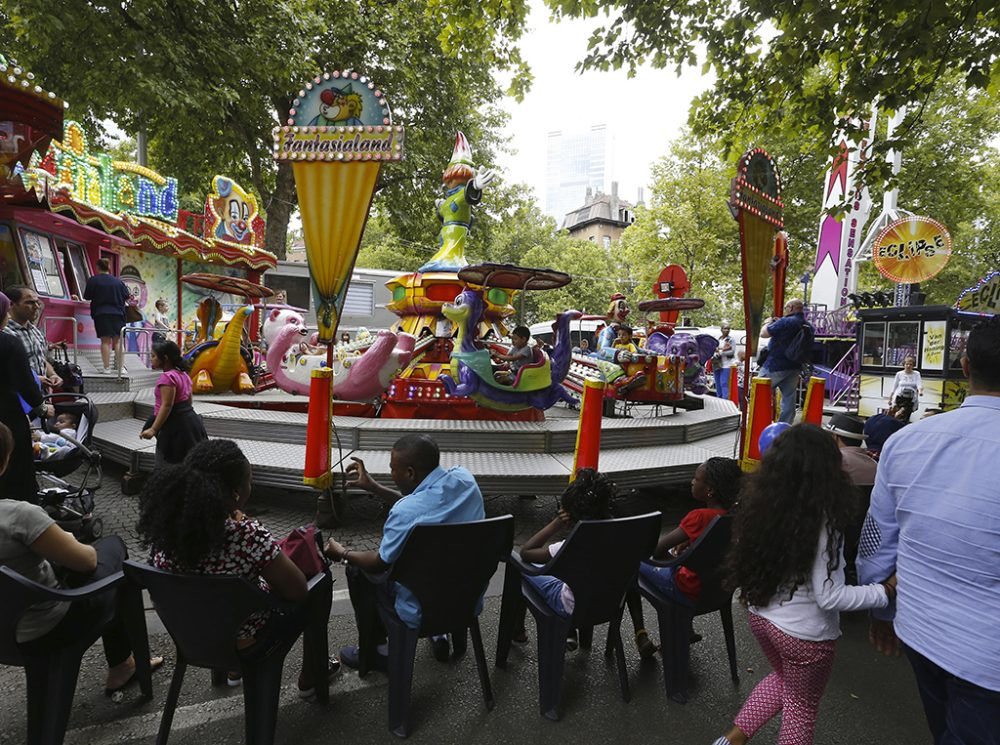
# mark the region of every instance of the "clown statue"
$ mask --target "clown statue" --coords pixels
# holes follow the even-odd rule
[[[452,158],[442,177],[446,195],[437,201],[438,216],[442,223],[439,239],[439,249],[429,261],[419,268],[418,272],[441,271],[457,271],[467,265],[464,252],[472,221],[472,207],[480,203],[482,196],[482,189],[494,180],[495,172],[489,169],[474,169],[471,148],[464,134],[458,131]]]
[[[597,350],[596,354],[598,358],[610,362],[627,362],[630,358],[629,352],[621,349],[616,349],[614,345],[618,334],[618,326],[625,323],[630,312],[630,308],[623,294],[615,293],[611,298],[607,314],[607,323],[598,336],[597,341]]]
[[[320,92],[320,113],[309,122],[309,126],[356,126],[364,124],[358,116],[361,112],[362,106],[361,96],[353,91],[351,85],[349,84],[343,88],[331,87]]]

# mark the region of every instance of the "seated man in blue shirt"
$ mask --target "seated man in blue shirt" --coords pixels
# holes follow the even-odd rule
[[[857,566],[860,583],[879,581],[897,573],[898,587],[894,618],[891,608],[873,613],[869,638],[886,654],[898,653],[900,641],[913,669],[934,743],[979,743],[986,745],[1000,744],[1000,646],[996,629],[1000,613],[1000,482],[995,478],[997,455],[1000,451],[1000,317],[995,316],[970,331],[961,367],[969,380],[968,394],[959,408],[909,425],[892,435],[882,450],[870,507],[862,533]]]
[[[387,501],[391,506],[383,528],[383,536],[379,550],[358,551],[347,549],[331,537],[324,548],[326,556],[347,566],[348,587],[359,630],[359,645],[340,649],[340,659],[346,665],[366,674],[368,669],[387,670],[386,632],[377,611],[378,593],[387,592],[399,618],[411,628],[420,627],[421,611],[416,598],[407,588],[397,583],[394,587],[373,584],[366,575],[384,573],[398,558],[406,538],[415,525],[465,522],[484,519],[485,513],[482,495],[471,472],[458,466],[445,471],[439,464],[440,457],[438,445],[428,435],[405,435],[394,444],[390,458],[390,475],[398,491],[380,484],[370,477],[362,460],[355,458],[346,470],[351,476],[347,486],[362,489]],[[444,636],[431,639],[435,658],[446,662],[449,654],[448,638]],[[465,650],[465,634],[453,638],[456,656]],[[377,654],[362,661],[360,649],[368,650],[372,644],[377,645]]]

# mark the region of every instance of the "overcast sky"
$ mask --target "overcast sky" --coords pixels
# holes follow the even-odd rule
[[[613,157],[606,181],[619,181],[619,194],[630,202],[635,200],[638,186],[647,186],[650,164],[667,152],[668,144],[685,124],[691,99],[711,83],[711,77],[702,77],[698,68],[687,68],[679,79],[672,70],[642,69],[630,80],[625,71],[575,73],[573,66],[585,56],[590,31],[599,23],[597,19],[552,22],[542,0],[532,0],[527,32],[520,42],[521,52],[533,71],[534,79],[531,90],[521,103],[509,98],[503,104],[511,117],[506,133],[511,136],[515,154],[502,154],[499,161],[505,179],[512,182],[523,182],[533,187],[540,206],[544,209],[547,134],[552,130],[579,131],[596,124],[607,124],[609,134],[614,140]]]

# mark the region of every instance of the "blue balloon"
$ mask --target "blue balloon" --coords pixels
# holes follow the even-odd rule
[[[792,426],[788,423],[784,422],[774,422],[766,427],[761,433],[758,442],[760,453],[762,456],[779,435]]]

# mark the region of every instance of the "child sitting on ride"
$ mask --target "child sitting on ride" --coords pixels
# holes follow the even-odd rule
[[[515,381],[519,370],[533,361],[533,351],[528,345],[531,335],[530,330],[523,325],[515,328],[511,333],[512,346],[507,354],[493,353],[492,356],[495,360],[510,363],[494,371],[494,376],[497,381],[511,386]]]
[[[629,326],[622,324],[617,328],[617,337],[612,345],[614,349],[629,353],[626,355],[616,356],[620,363],[626,363],[631,361],[638,356],[648,354],[647,350],[638,347],[633,341],[633,329]]]
[[[38,430],[33,430],[32,435],[35,460],[59,459],[74,449],[76,445],[66,438],[76,439],[79,420],[75,415],[65,412],[58,415],[53,423],[51,432],[45,433]]]

